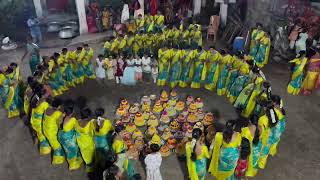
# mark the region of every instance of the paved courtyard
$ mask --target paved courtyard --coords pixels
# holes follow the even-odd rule
[[[286,65],[270,63],[267,67],[263,69],[269,81],[271,81],[273,92],[280,95],[284,100],[288,119],[286,131],[280,143],[277,156],[269,159],[266,169],[260,171],[255,179],[264,180],[315,180],[320,178],[320,135],[319,131],[320,127],[320,94],[314,94],[308,97],[300,96],[291,96],[286,93],[286,85],[289,78],[289,71]],[[61,166],[51,166],[49,156],[43,157],[39,155],[37,148],[32,142],[28,130],[20,119],[7,119],[6,112],[1,106],[0,113],[0,180],[12,179],[13,180],[57,180],[72,179],[76,180],[87,179],[84,169],[72,172],[68,171],[66,163]],[[81,95],[87,97],[89,106],[93,108],[98,107],[105,107],[108,117],[112,117],[120,98],[126,98],[131,102],[137,101],[142,95],[149,94],[159,94],[161,89],[153,85],[140,84],[134,87],[118,86],[110,82],[106,85],[102,86],[98,85],[96,81],[90,80],[83,85],[73,89],[64,95],[65,98],[72,98]],[[235,113],[232,107],[224,97],[217,96],[215,92],[209,92],[203,89],[197,90],[187,89],[178,89],[178,94],[183,97],[188,94],[204,98],[206,110],[211,110],[215,109],[219,110],[223,119],[235,118]],[[185,162],[178,161],[174,154],[163,160],[161,170],[164,180],[181,180],[186,178]],[[20,61],[23,51],[19,49],[11,52],[0,52],[0,62],[1,66],[13,61],[17,62],[20,66],[23,75],[30,74],[28,64],[29,63]],[[53,48],[40,51],[44,55],[48,55],[60,49]],[[100,51],[101,44],[91,44],[95,51]],[[143,174],[143,169],[138,166],[138,170]],[[207,179],[213,179],[209,174]]]

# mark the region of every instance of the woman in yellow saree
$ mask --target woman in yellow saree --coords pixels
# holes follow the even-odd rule
[[[94,133],[94,125],[92,119],[92,113],[90,109],[83,109],[85,110],[81,110],[81,120],[79,120],[75,127],[77,143],[79,147],[81,155],[83,159],[86,164],[86,171],[88,172],[92,172],[93,170],[93,161],[95,152]]]
[[[169,83],[171,88],[175,88],[178,83],[179,83],[180,77],[182,70],[182,64],[183,58],[184,58],[186,53],[185,50],[179,49],[178,49],[172,59],[169,74]]]
[[[22,101],[20,97],[20,84],[19,86],[20,80],[20,72],[19,68],[15,63],[11,63],[11,64],[7,69],[5,73],[6,75],[5,74],[6,79],[4,81],[3,79],[2,97],[2,101],[6,110],[8,110],[8,118],[12,118],[16,117],[20,115],[20,110],[22,106]]]
[[[304,51],[300,51],[300,57],[292,60],[289,62],[292,63],[294,66],[293,71],[291,75],[291,80],[288,85],[287,90],[288,93],[294,95],[298,95],[302,86],[304,70],[305,66],[307,62],[307,57],[305,57],[306,52]]]
[[[253,112],[255,108],[256,104],[256,98],[260,93],[262,89],[262,85],[264,81],[262,77],[259,76],[255,78],[252,83],[249,83],[241,92],[237,98],[234,104],[234,107],[243,109],[242,114],[245,118],[249,118]]]
[[[158,86],[163,86],[165,85],[167,80],[168,80],[169,71],[170,67],[170,60],[174,55],[174,51],[171,49],[167,49],[165,48],[161,54],[159,52],[159,73],[157,83]]]
[[[208,172],[213,175],[217,180],[231,180],[233,177],[234,171],[236,167],[239,156],[239,148],[241,144],[241,134],[233,130],[233,124],[232,126],[230,122],[227,122],[227,124],[226,128],[222,133],[220,132],[216,133],[215,137],[210,147],[210,150],[213,149],[212,154],[212,156]]]
[[[228,74],[228,67],[232,60],[232,56],[228,54],[223,50],[221,52],[222,57],[219,66],[219,75],[217,85],[217,95],[221,96],[226,94],[226,81]]]
[[[205,89],[210,90],[208,91],[213,91],[214,87],[215,89],[217,84],[219,72],[219,62],[222,56],[221,55],[218,51],[214,50],[213,46],[212,48],[211,46],[209,51],[210,51],[209,55],[208,62],[206,62],[206,67],[207,71],[205,83]]]
[[[128,158],[126,153],[127,149],[127,147],[123,139],[123,134],[124,126],[122,125],[117,125],[111,139],[112,147],[113,151],[117,154],[118,158],[117,162],[114,164],[117,165],[119,168],[121,176],[124,172],[128,164]]]
[[[275,155],[276,151],[275,152],[277,143],[278,144],[280,136],[284,130],[285,126],[285,120],[284,116],[280,110],[273,105],[275,104],[271,101],[267,101],[264,106],[266,114],[262,116],[259,119],[258,124],[260,128],[261,126],[262,148],[260,158],[259,157],[258,164],[259,168],[264,169],[266,165],[267,161],[268,155],[271,154]],[[272,145],[273,146],[273,150],[271,152],[271,150]]]
[[[230,95],[230,91],[231,87],[235,81],[236,79],[240,74],[240,68],[243,62],[242,60],[243,58],[243,54],[242,56],[241,52],[237,52],[236,55],[233,56],[233,59],[231,64],[229,64],[229,70],[226,81],[226,95],[229,99]]]
[[[112,129],[112,125],[110,121],[110,120],[103,118],[104,113],[104,109],[103,108],[99,108],[95,110],[96,119],[93,120],[93,123],[95,127],[95,130],[94,137],[96,149],[95,154],[95,161],[96,167],[103,169],[105,168],[106,156],[107,153],[110,149],[110,145],[108,140],[110,137],[110,132]]]
[[[250,144],[250,153],[248,161],[248,165],[245,176],[246,175],[248,177],[252,177],[256,176],[257,173],[259,168],[258,166],[258,162],[260,155],[262,144],[260,130],[262,128],[258,127],[258,126],[257,122],[254,122],[257,120],[252,120],[248,127],[245,127],[241,129],[241,136],[249,140]]]
[[[78,84],[82,84],[84,81],[84,69],[82,65],[82,61],[84,60],[85,56],[85,52],[82,47],[77,47],[77,49],[71,54],[71,58],[73,62],[72,68],[74,76],[75,76],[75,83]]]
[[[63,114],[61,110],[60,109],[61,103],[62,105],[62,100],[55,98],[57,99],[50,99],[50,101],[48,101],[50,105],[50,106],[46,111],[44,115],[43,126],[43,132],[53,150],[53,155],[52,164],[54,165],[63,164],[65,159],[64,152],[61,145],[58,140],[58,135],[59,125],[62,120],[63,116]]]
[[[63,120],[60,125],[61,127],[58,133],[58,139],[62,146],[66,156],[67,161],[69,165],[69,170],[75,170],[80,168],[83,162],[80,153],[76,138],[76,134],[75,129],[74,129],[77,123],[77,121],[73,114],[74,109],[73,108],[73,101],[66,101],[63,108],[64,114]]]
[[[255,46],[256,50],[252,51],[253,52],[249,55],[253,57],[253,59],[258,67],[261,68],[268,63],[268,62],[270,51],[271,44],[270,35],[268,32],[266,32],[257,43]]]
[[[45,111],[48,109],[49,105],[47,101],[46,102],[46,97],[44,96],[46,93],[45,89],[41,88],[43,89],[37,90],[36,89],[35,95],[31,101],[32,114],[31,115],[31,125],[33,129],[36,133],[39,142],[39,146],[40,154],[42,155],[46,155],[51,153],[51,148],[48,141],[44,135],[43,132],[43,119]]]
[[[261,23],[257,23],[256,26],[256,28],[252,31],[251,35],[250,50],[250,54],[256,54],[257,50],[256,46],[259,41],[264,35],[264,31],[262,29],[263,27]]]
[[[302,91],[304,95],[310,95],[312,92],[316,87],[316,83],[319,75],[320,75],[320,51],[318,50],[319,52],[316,52],[316,54],[312,56],[308,64],[308,68],[306,76],[303,82],[303,84]]]
[[[231,86],[229,91],[228,98],[229,102],[233,104],[234,103],[241,92],[250,82],[250,75],[249,77],[250,68],[248,64],[244,62],[243,62],[240,68],[239,72],[240,72],[238,77],[234,80],[234,82]]]
[[[197,59],[195,60],[194,65],[194,73],[192,78],[191,87],[191,88],[195,88],[199,89],[200,88],[200,84],[205,78],[207,69],[206,71],[205,61],[206,62],[208,58],[208,52],[205,50],[201,50],[203,49],[199,46],[198,48],[199,54]]]
[[[208,149],[206,145],[204,144],[202,130],[198,128],[194,128],[192,132],[192,141],[186,143],[186,152],[187,164],[189,179],[192,180],[204,180],[206,176],[207,170],[206,171],[207,165],[207,159],[209,159],[210,158]]]

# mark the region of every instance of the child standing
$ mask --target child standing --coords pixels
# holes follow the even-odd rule
[[[107,70],[107,76],[108,80],[114,80],[114,76],[113,61],[112,56],[109,56],[109,58],[105,60],[105,66]]]
[[[151,67],[151,72],[153,80],[153,81],[156,85],[158,74],[158,66],[156,64],[152,64]]]
[[[162,158],[160,153],[159,152],[160,148],[159,145],[155,144],[151,144],[150,147],[152,153],[147,155],[144,161],[146,165],[146,180],[162,180],[161,174],[160,171],[160,167],[162,162]]]
[[[145,54],[142,58],[142,72],[143,76],[142,74],[143,80],[145,82],[150,83],[151,75],[151,59],[148,55],[148,58]]]
[[[135,75],[136,81],[142,81],[142,61],[141,57],[139,58],[136,54],[135,63]]]
[[[116,74],[115,72],[116,82],[117,84],[121,83],[121,80],[123,76],[123,73],[124,63],[122,55],[119,56],[121,57],[117,59],[116,64]]]
[[[127,65],[124,70],[122,81],[121,83],[125,85],[129,85],[131,86],[136,84],[135,75],[135,69],[134,65],[135,63],[134,59],[131,59],[133,58],[129,56],[129,57],[126,61]]]
[[[248,139],[244,138],[242,138],[240,153],[240,156],[238,160],[237,165],[235,169],[234,176],[235,174],[236,179],[243,179],[241,178],[245,177],[245,173],[248,167],[248,158],[251,152],[250,149],[250,143]]]
[[[103,57],[104,56],[100,54],[96,60],[96,75],[98,83],[102,83],[106,77],[106,72],[103,66],[105,62],[104,63]]]

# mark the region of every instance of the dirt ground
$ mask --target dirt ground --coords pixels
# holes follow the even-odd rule
[[[264,180],[314,180],[320,178],[320,133],[319,135],[320,123],[319,119],[320,113],[320,95],[315,93],[309,97],[301,96],[291,96],[286,93],[286,85],[289,78],[289,71],[286,65],[271,63],[263,69],[268,79],[271,83],[273,92],[280,95],[284,100],[285,105],[287,112],[287,126],[286,131],[281,140],[276,157],[269,158],[266,169],[260,171],[255,179]],[[39,155],[37,148],[32,142],[28,130],[20,119],[7,119],[7,112],[2,108],[0,108],[0,180],[10,179],[15,180],[41,180],[46,179],[50,180],[75,179],[87,179],[84,169],[72,172],[68,171],[66,163],[61,166],[51,166],[49,156],[43,157]],[[111,117],[120,98],[126,98],[131,102],[135,102],[143,95],[154,94],[158,94],[161,89],[153,85],[140,84],[134,87],[118,86],[111,82],[102,86],[98,85],[95,81],[89,80],[85,84],[70,91],[63,96],[68,97],[86,96],[90,107],[105,107],[108,117]],[[235,118],[234,110],[224,97],[217,96],[215,92],[210,92],[203,89],[197,90],[187,89],[178,89],[178,93],[182,97],[188,94],[204,98],[206,110],[210,110],[215,109],[219,110],[223,119]],[[177,160],[175,156],[171,155],[163,160],[161,171],[164,180],[181,180],[186,178],[185,162]],[[30,74],[29,66],[27,61],[22,62],[20,61],[23,51],[20,49],[12,51],[0,53],[0,62],[1,66],[13,61],[18,62],[24,79]],[[60,49],[43,49],[40,54],[48,55]],[[96,53],[101,50],[102,44],[91,44]],[[137,166],[138,171],[143,173],[142,166]],[[209,174],[207,179],[214,179]]]

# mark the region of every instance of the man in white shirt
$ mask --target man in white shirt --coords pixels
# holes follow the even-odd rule
[[[34,43],[39,43],[37,44],[41,43],[42,39],[42,36],[40,27],[40,23],[38,19],[32,16],[27,20],[27,24],[30,30],[30,33],[32,37]]]

